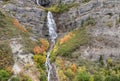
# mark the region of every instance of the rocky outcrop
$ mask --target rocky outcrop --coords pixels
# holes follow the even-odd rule
[[[68,12],[63,13],[59,15],[57,15],[56,20],[58,22],[56,22],[58,26],[57,26],[59,30],[59,32],[63,32],[62,31],[64,32],[69,31],[77,27],[80,27],[81,25],[81,21],[86,20],[89,16],[90,18],[91,13],[89,12],[93,12],[91,11],[99,6],[99,2],[95,1],[90,1],[89,3],[83,4],[80,2],[78,3],[81,4],[76,7],[71,8]],[[74,2],[77,4],[78,2],[79,1]]]
[[[35,0],[36,5],[37,4],[45,7],[45,6],[49,6],[50,2],[49,0]]]
[[[24,53],[23,48],[22,50],[23,45],[22,44],[21,45],[19,41],[23,39],[19,38],[13,38],[12,40],[11,38],[10,46],[11,46],[14,59],[15,63],[13,67],[14,74],[17,75],[20,73],[24,74],[25,75],[26,75],[31,78],[32,81],[39,81],[40,74],[37,68],[36,67],[36,66],[32,58],[33,56],[33,54],[29,53]]]
[[[120,9],[119,3],[114,3],[109,1],[105,1],[91,0],[90,2],[83,4],[84,3],[80,3],[80,5],[76,7],[74,7],[64,13],[56,15],[56,21],[58,29],[58,32],[61,33],[67,32],[72,30],[77,27],[80,27],[82,21],[86,21],[87,18],[90,17],[95,19],[96,24],[95,26],[90,28],[88,26],[87,31],[90,35],[91,36],[90,45],[85,46],[81,46],[79,50],[72,54],[74,58],[74,54],[78,55],[77,56],[77,57],[81,57],[85,59],[89,59],[93,61],[98,61],[101,55],[103,56],[104,60],[107,60],[109,58],[115,59],[119,59],[120,55],[120,52],[117,50],[120,48],[119,43],[120,40],[119,35],[119,7]]]
[[[2,8],[6,11],[10,13],[14,18],[18,19],[20,23],[26,27],[28,27],[28,28],[33,30],[33,34],[32,37],[35,38],[44,37],[43,33],[41,32],[45,31],[42,29],[45,27],[46,19],[46,15],[47,15],[45,11],[41,9],[36,5],[34,1],[28,0],[12,0],[13,2],[3,5],[2,5],[1,9]]]

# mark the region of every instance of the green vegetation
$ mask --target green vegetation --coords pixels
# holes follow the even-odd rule
[[[47,8],[43,7],[39,7],[47,11],[50,11],[56,13],[61,13],[67,11],[71,8],[77,5],[78,4],[73,3],[71,4],[55,4]]]
[[[18,20],[6,15],[7,14],[3,14],[0,10],[0,70],[3,69],[9,72],[10,75],[8,76],[11,76],[13,71],[12,72],[12,67],[14,63],[13,59],[12,52],[10,45],[10,40],[13,38],[22,38],[18,41],[21,43],[22,43],[24,48],[23,48],[25,52],[33,52],[33,49],[36,44],[37,46],[37,43],[33,41],[29,38],[30,33],[26,30],[26,28],[21,25]],[[20,76],[20,81],[28,81],[32,81],[28,78],[30,77],[23,76],[21,78]],[[12,81],[19,81],[17,78],[13,78]],[[0,80],[1,81],[8,81],[6,80]]]
[[[20,81],[20,78],[16,76],[17,77],[13,77],[12,76],[11,81]]]
[[[101,75],[94,75],[94,81],[103,81],[103,76]]]
[[[13,64],[13,58],[10,46],[9,47],[9,42],[11,38],[16,38],[17,36],[17,38],[21,36],[23,39],[23,37],[27,39],[26,40],[22,39],[24,40],[21,40],[25,42],[28,41],[29,37],[29,33],[28,32],[24,32],[19,28],[15,25],[14,20],[13,18],[4,14],[0,11],[0,68],[3,68],[8,69],[8,67],[9,67],[10,70],[10,67],[9,66],[12,66]],[[27,43],[27,47],[30,47],[28,46],[29,44]],[[30,43],[30,41],[28,42]]]
[[[4,69],[9,70],[12,66],[14,62],[13,60],[11,48],[10,47],[8,41],[0,41],[0,69]]]
[[[86,31],[86,27],[89,26],[95,26],[96,22],[93,18],[90,17],[89,16],[86,20],[81,22],[81,27],[74,30],[64,36],[63,38],[59,39],[55,46],[51,52],[51,57],[50,55],[51,61],[55,61],[56,56],[69,57],[69,58],[73,56],[72,54],[71,56],[72,52],[73,52],[78,48],[81,46],[89,43],[90,38]],[[85,63],[88,64],[88,63],[89,62]],[[84,64],[86,61],[83,63]]]
[[[82,0],[82,3],[86,3],[92,0]]]
[[[47,76],[45,71],[46,69],[45,65],[46,59],[46,53],[45,52],[42,54],[35,54],[33,57],[34,60],[40,72],[41,76],[40,77],[40,81],[47,81]]]
[[[70,63],[68,65],[68,60],[66,57],[66,62],[64,57],[60,57],[58,58],[56,58],[56,62],[55,62],[59,70],[58,69],[59,78],[60,76],[60,81],[66,80],[71,81],[120,81],[120,66],[119,62],[111,61],[111,59],[109,58],[107,63],[107,67],[103,66],[105,65],[100,65],[102,64],[98,61],[99,62],[94,62],[91,64],[90,62],[93,62],[91,61],[89,59],[89,63],[87,60],[83,59],[82,58],[79,62],[79,59],[75,59],[78,60],[77,71],[75,72],[73,71],[71,67],[72,67]],[[59,60],[61,59],[59,58],[64,58],[64,63],[63,62],[62,63],[63,59]],[[64,66],[63,68],[63,64],[66,64]],[[72,60],[75,60],[73,58],[72,58]],[[73,61],[71,61],[73,62],[75,61]],[[59,72],[60,70],[60,74]]]
[[[113,22],[112,21],[108,21],[107,23],[106,21],[106,25],[109,27],[112,27],[113,26]]]
[[[0,11],[0,23],[1,21],[0,26],[0,38],[1,40],[8,39],[15,37],[18,37],[20,35],[24,37],[27,37],[28,36],[28,32],[24,32],[19,29],[14,23],[14,19],[12,17],[5,15]]]
[[[23,37],[22,36],[23,40],[21,40],[22,45],[23,43],[23,48],[24,50],[23,51],[27,53],[34,53],[33,50],[33,49],[37,44],[38,46],[38,42],[33,41],[29,38],[27,37]]]
[[[45,65],[46,57],[45,55],[41,55],[37,54],[39,55],[34,55],[33,58],[36,63],[38,67],[45,68],[44,63]]]
[[[9,79],[10,75],[7,71],[3,70],[0,70],[0,81],[7,81]]]
[[[60,44],[60,42],[61,40],[58,41],[54,48],[51,52],[51,61],[55,60],[55,57],[58,55],[62,56],[69,57],[71,56],[71,52],[73,52],[75,50],[81,45],[87,44],[89,41],[89,37],[87,33],[86,32],[85,28],[83,27],[81,27],[71,32],[72,34],[71,38],[67,40],[68,41],[63,44]]]
[[[106,81],[120,81],[120,75],[119,77],[117,76],[107,76],[105,80]]]
[[[96,24],[96,23],[95,19],[94,19],[90,17],[89,16],[86,20],[81,22],[81,26],[84,27],[91,25],[91,26],[95,26]]]
[[[118,25],[120,22],[120,14],[118,19],[116,19],[116,24]]]
[[[120,72],[120,67],[119,63],[113,62],[112,60],[112,64],[115,64],[111,66],[108,65],[107,67],[101,66],[100,67],[98,63],[100,62],[98,61],[97,63],[91,64],[89,64],[89,66],[85,64],[79,65],[77,65],[77,70],[75,73],[72,69],[72,68],[71,64],[68,64],[68,59],[66,59],[66,63],[64,59],[64,62],[65,64],[63,68],[63,59],[59,60],[60,57],[55,60],[58,61],[54,63],[57,63],[56,66],[60,68],[58,68],[58,72],[60,80],[61,81],[67,80],[70,81],[120,81],[120,74],[119,70]],[[83,60],[84,61],[88,62],[84,59],[79,62],[80,64]],[[79,60],[78,58],[77,60]],[[97,66],[96,64],[97,64],[98,64]]]
[[[19,74],[21,75],[14,76],[9,80],[12,81],[33,81],[30,79],[31,78],[21,73]]]
[[[90,79],[90,75],[88,73],[84,72],[81,72],[77,74],[77,80],[75,81],[89,81]]]
[[[15,76],[11,77],[10,81],[33,81],[29,78],[31,77],[29,77],[25,75],[23,75],[25,74],[21,72],[20,74]]]
[[[47,81],[47,77],[46,76],[48,75],[42,74],[40,77],[40,81]]]
[[[5,40],[10,40],[12,38],[16,38],[21,37],[22,38],[21,42],[23,45],[25,53],[26,52],[32,52],[33,54],[33,49],[36,44],[37,46],[37,43],[33,41],[29,38],[30,34],[30,32],[28,32],[24,27],[23,28],[21,24],[20,26],[20,24],[17,20],[12,18],[12,17],[5,15],[0,11],[0,23],[1,21],[0,26],[0,41]],[[28,30],[32,32],[32,30],[28,29]]]

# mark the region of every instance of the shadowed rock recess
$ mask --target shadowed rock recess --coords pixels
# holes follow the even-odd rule
[[[120,50],[119,52],[120,46],[120,0],[0,0],[0,81],[120,81]],[[49,13],[49,18],[47,17]]]

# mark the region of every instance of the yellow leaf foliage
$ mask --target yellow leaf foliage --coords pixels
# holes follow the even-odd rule
[[[38,65],[44,64],[46,61],[46,56],[38,55],[34,55],[33,58],[34,60],[37,64]]]
[[[33,50],[35,54],[38,54],[43,53],[47,50],[49,46],[49,42],[47,40],[40,38],[39,41],[41,44],[41,46],[35,46]]]
[[[40,41],[42,50],[45,51],[49,48],[49,42],[45,39],[40,38],[39,41]]]
[[[72,64],[72,70],[75,74],[77,69],[76,65],[77,64]]]

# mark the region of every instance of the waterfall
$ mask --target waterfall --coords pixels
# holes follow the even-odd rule
[[[52,66],[50,62],[50,57],[49,59],[51,49],[52,49],[55,44],[55,40],[57,37],[56,28],[56,24],[53,18],[53,16],[51,12],[48,12],[47,17],[47,26],[49,31],[49,35],[50,43],[51,43],[50,48],[47,53],[46,62],[46,64],[48,75],[47,79],[48,77],[48,81],[51,81],[51,75],[50,77],[52,70]]]
[[[52,43],[55,43],[55,39],[57,38],[56,28],[56,24],[53,18],[53,16],[51,12],[48,12],[47,19],[47,25],[49,32],[50,39]]]
[[[39,0],[36,0],[36,4],[39,5]]]
[[[49,59],[50,55],[50,52],[54,46],[55,45],[55,41],[57,37],[56,28],[56,24],[53,18],[53,16],[51,12],[49,11],[47,15],[47,25],[49,33],[50,45],[50,47],[47,53],[46,61],[45,66],[46,64],[48,74],[47,77],[48,81],[53,81],[51,79],[51,75],[54,74],[55,75],[53,71],[53,68],[50,62],[50,57]],[[36,0],[37,5],[40,5],[39,0]],[[48,2],[49,4],[49,1]],[[42,4],[41,3],[41,5],[42,5]],[[56,81],[56,80],[55,79],[55,81]]]

